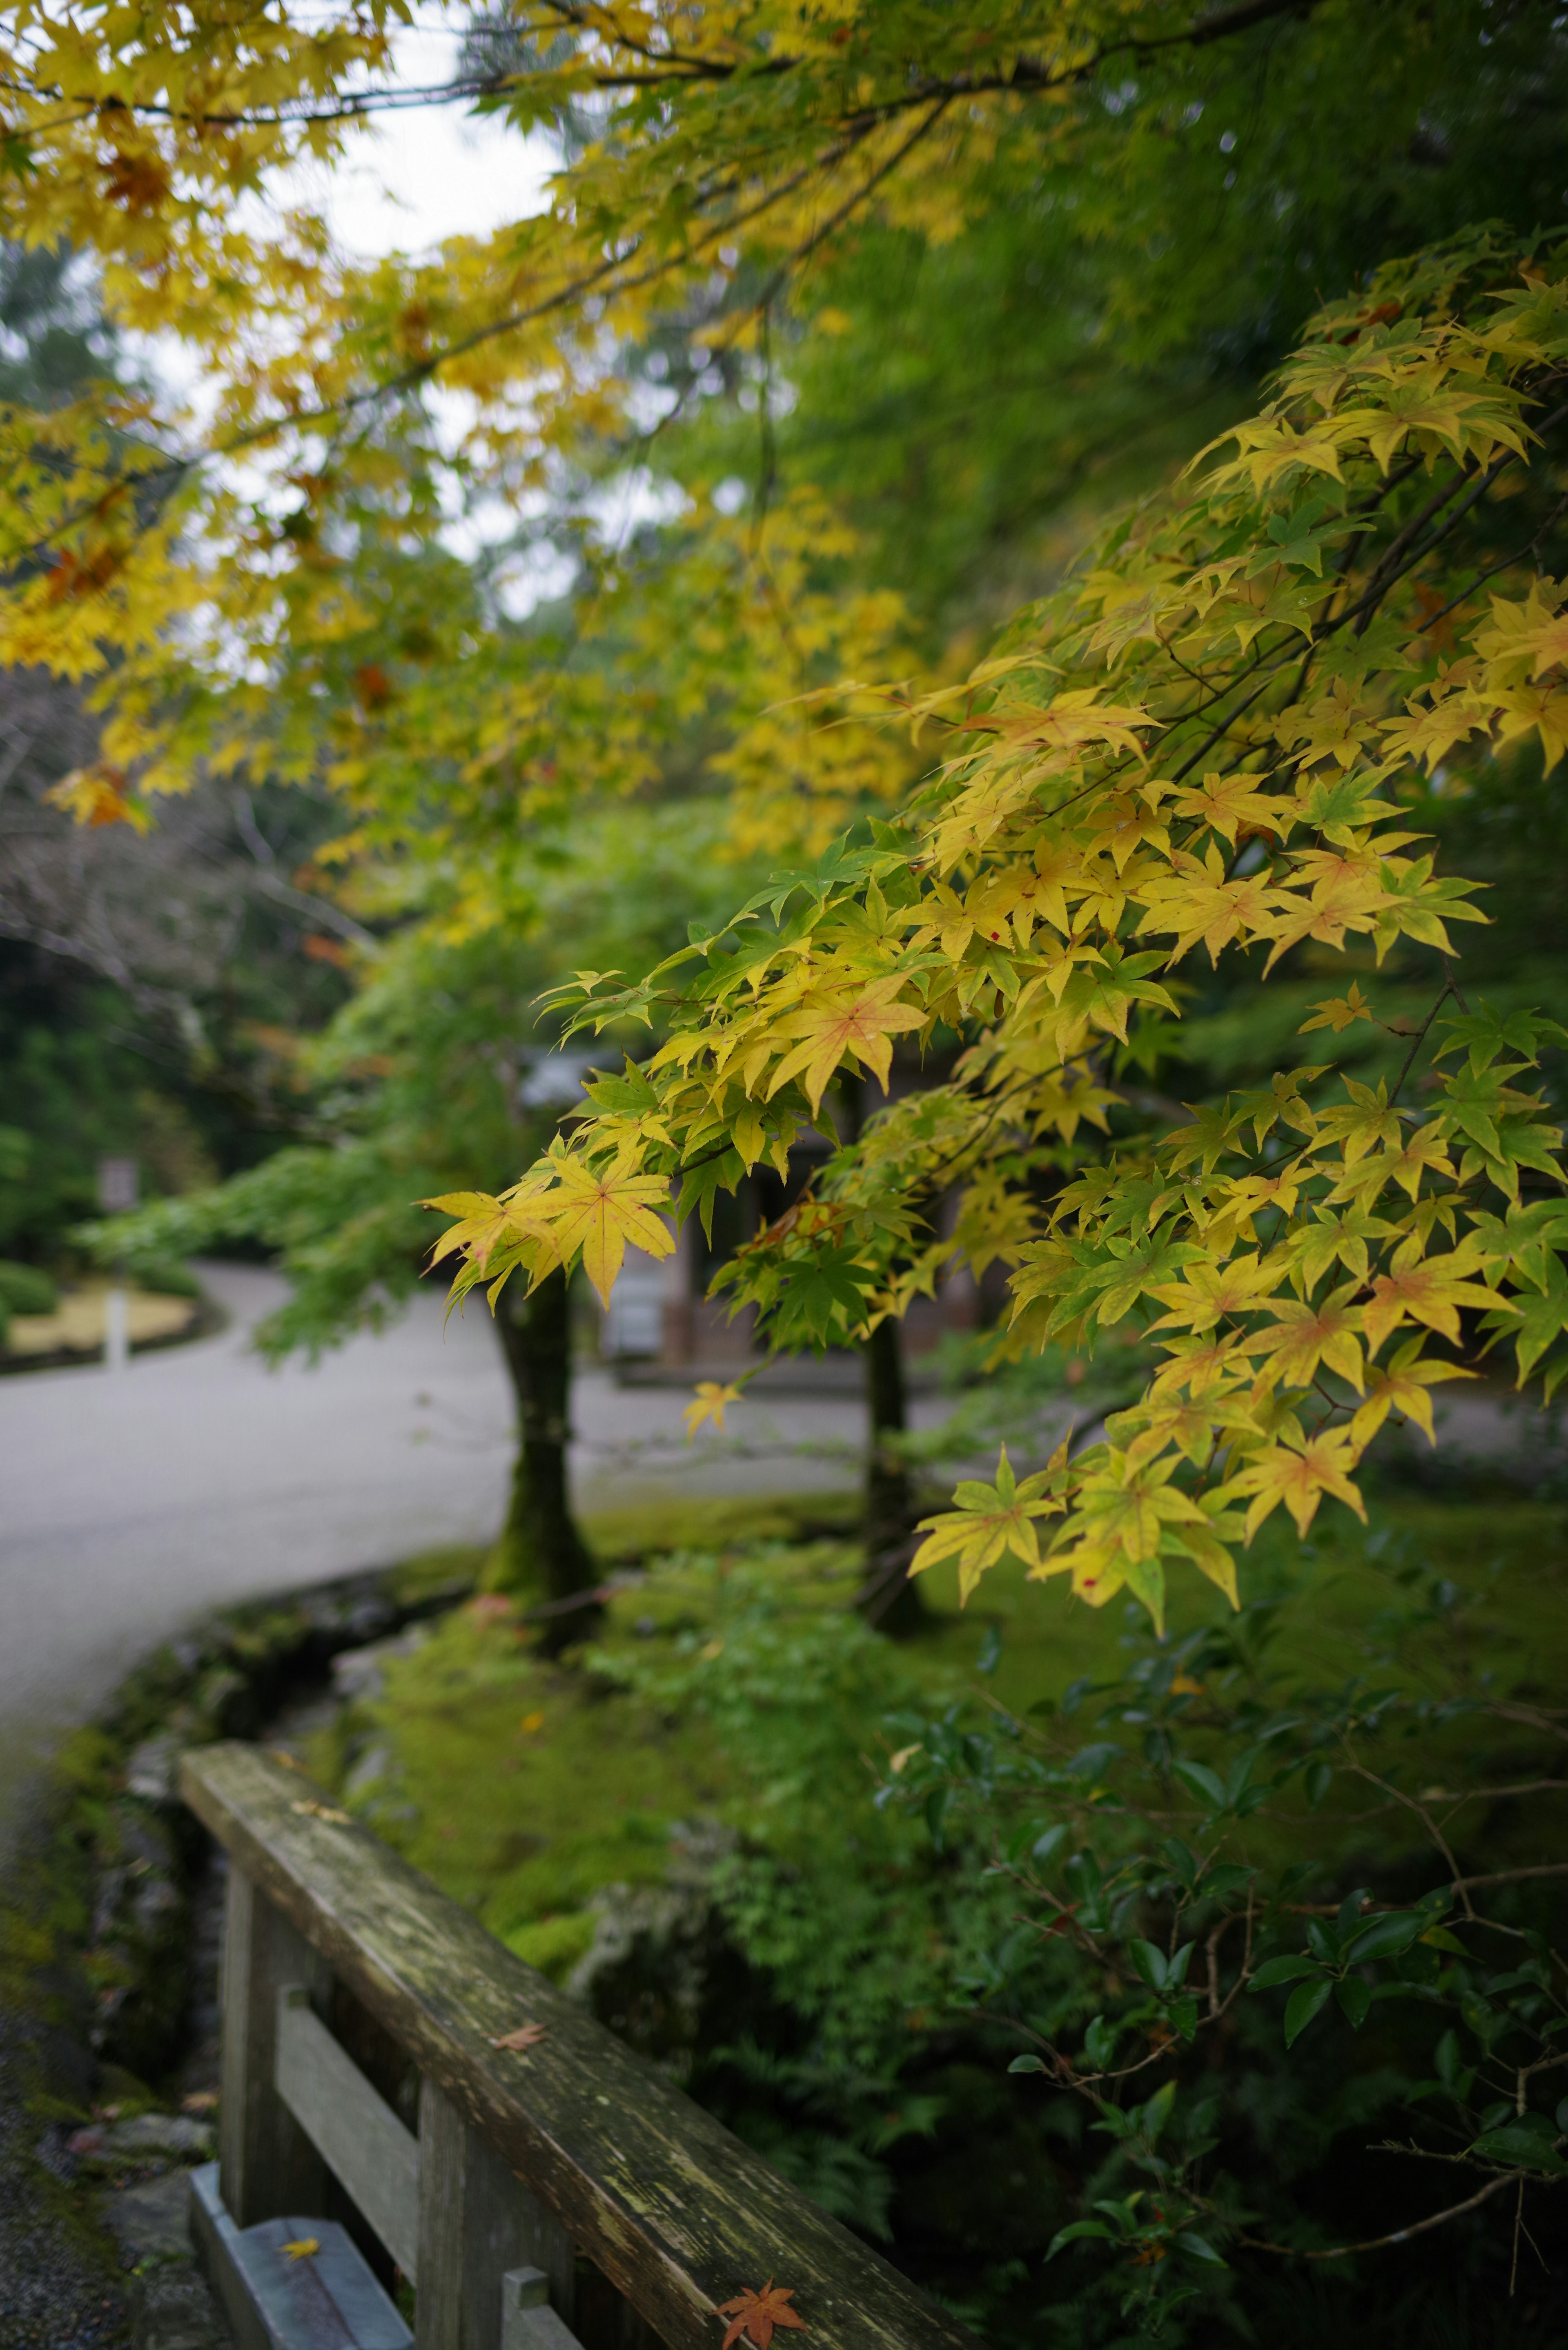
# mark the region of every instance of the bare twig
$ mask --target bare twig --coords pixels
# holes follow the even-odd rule
[[[1372,2240],[1321,2250],[1290,2247],[1242,2234],[1237,2240],[1248,2248],[1291,2259],[1328,2260],[1348,2257],[1376,2250],[1400,2245],[1474,2209],[1512,2181],[1513,2172],[1498,2175],[1466,2200],[1404,2228]]]

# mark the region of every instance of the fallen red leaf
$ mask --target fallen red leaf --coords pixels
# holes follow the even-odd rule
[[[722,2350],[731,2350],[743,2333],[758,2350],[768,2350],[775,2327],[807,2330],[804,2319],[789,2305],[794,2288],[774,2288],[772,2277],[761,2293],[749,2289],[718,2307],[716,2314],[732,2319],[724,2335]]]

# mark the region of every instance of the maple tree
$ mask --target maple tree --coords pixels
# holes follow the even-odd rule
[[[1198,63],[1289,16],[1304,85],[1355,36],[1334,8],[1060,12],[1041,1],[1016,10],[679,13],[518,6],[470,43],[461,94],[524,129],[574,124],[546,206],[504,234],[361,267],[341,258],[306,211],[254,224],[233,197],[303,154],[331,159],[390,92],[392,8],[314,23],[244,9],[192,37],[182,17],[17,12],[10,57],[13,233],[73,238],[98,256],[108,311],[126,326],[178,332],[209,366],[213,415],[198,444],[139,392],[8,411],[0,466],[7,557],[0,650],[103,681],[104,755],[61,788],[84,822],[132,818],[199,771],[325,774],[359,822],[341,855],[389,871],[412,852],[443,875],[435,919],[458,928],[513,920],[542,839],[582,815],[581,775],[612,796],[647,785],[662,750],[718,720],[732,842],[812,854],[857,809],[882,813],[639,988],[590,976],[576,1024],[656,1026],[653,1058],[596,1088],[596,1116],[492,1206],[464,1200],[458,1290],[582,1263],[603,1291],[630,1239],[658,1253],[670,1182],[684,1215],[787,1149],[845,1075],[886,1080],[896,1040],[959,1039],[955,1078],[872,1120],[724,1278],[777,1344],[870,1336],[953,1263],[1011,1267],[1014,1347],[1158,1320],[1166,1363],[1098,1448],[1054,1471],[1057,1527],[1038,1564],[1099,1605],[1128,1585],[1159,1617],[1170,1564],[1231,1584],[1235,1549],[1281,1504],[1305,1528],[1326,1493],[1355,1504],[1355,1463],[1380,1416],[1424,1411],[1464,1310],[1553,1388],[1556,1209],[1519,1184],[1554,1180],[1551,1133],[1528,1076],[1550,1027],[1464,1011],[1433,1112],[1296,1066],[1266,1096],[1162,1137],[1126,1132],[1126,1056],[1158,1055],[1180,961],[1355,945],[1449,955],[1470,899],[1398,826],[1407,779],[1534,739],[1549,762],[1563,746],[1557,591],[1532,573],[1549,519],[1498,552],[1508,500],[1549,464],[1561,348],[1558,249],[1470,233],[1384,273],[1311,323],[1266,407],[1173,491],[1113,527],[966,677],[882,691],[902,625],[898,599],[825,584],[820,562],[856,543],[817,492],[761,481],[755,514],[727,523],[698,480],[685,526],[651,572],[578,529],[585,582],[566,639],[492,639],[484,695],[452,690],[474,641],[474,595],[444,592],[428,555],[448,484],[525,503],[627,436],[638,405],[625,358],[684,315],[690,348],[752,380],[764,434],[771,428],[774,307],[866,220],[940,244],[991,209],[1000,186],[1121,150],[1136,209],[1153,136],[1174,137]],[[455,454],[425,390],[437,382],[470,404]],[[1424,52],[1414,14],[1389,35],[1405,70]],[[234,643],[278,649],[264,670],[236,674]],[[944,748],[937,775],[917,783],[919,742]],[[915,758],[874,717],[912,721]]]
[[[641,1019],[664,1036],[649,1062],[590,1088],[597,1115],[460,1234],[459,1289],[573,1259],[587,1185],[624,1231],[672,1180],[684,1208],[767,1159],[781,1168],[842,1066],[886,1078],[895,1035],[957,1034],[966,1047],[952,1081],[892,1105],[836,1150],[807,1194],[725,1271],[777,1345],[859,1334],[903,1308],[955,1261],[1011,1266],[1012,1350],[1063,1337],[1085,1351],[1137,1315],[1167,1358],[1102,1440],[1033,1481],[1026,1545],[1010,1491],[937,1525],[916,1566],[961,1546],[978,1574],[993,1529],[1096,1606],[1128,1586],[1161,1621],[1168,1567],[1196,1568],[1235,1598],[1235,1553],[1282,1503],[1303,1533],[1325,1494],[1359,1508],[1355,1461],[1391,1409],[1430,1426],[1429,1387],[1468,1369],[1428,1350],[1460,1342],[1462,1308],[1550,1394],[1563,1373],[1558,1134],[1532,1074],[1557,1024],[1467,1003],[1449,926],[1484,918],[1401,820],[1422,768],[1534,736],[1551,764],[1568,743],[1559,590],[1533,569],[1541,520],[1498,554],[1462,527],[1498,530],[1518,476],[1550,468],[1568,328],[1568,256],[1549,243],[1515,247],[1481,232],[1379,276],[1314,320],[1267,409],[1097,545],[963,682],[887,697],[946,754],[904,812],[753,897],[722,936],[703,936],[629,989],[591,974],[563,995],[578,1030]],[[1189,951],[1263,955],[1263,975],[1303,942],[1343,953],[1364,940],[1378,967],[1401,941],[1432,957],[1433,998],[1392,1089],[1303,1065],[1171,1130],[1107,1134],[1122,1071],[1180,1014],[1168,979]],[[1320,1005],[1316,1020],[1337,1031],[1373,1014],[1360,993]],[[1427,1107],[1400,1098],[1425,1046]],[[953,1190],[961,1204],[945,1231],[932,1211]],[[1033,1519],[1063,1521],[1037,1555]]]
[[[508,1191],[467,1105],[446,1102],[441,1149],[322,1151],[308,1254],[343,1303],[407,1245],[412,1190],[459,1201],[445,1256],[504,1314],[561,1295],[568,1264],[607,1287],[628,1243],[659,1252],[663,1206],[700,1216],[813,1123],[838,1139],[806,1193],[723,1273],[774,1344],[886,1343],[909,1301],[960,1264],[1009,1274],[1004,1353],[1093,1352],[1138,1334],[1101,1441],[965,1487],[923,1532],[971,1590],[1008,1551],[1098,1605],[1129,1593],[1160,1623],[1172,1573],[1239,1598],[1245,1546],[1360,1502],[1360,1456],[1396,1414],[1434,1435],[1433,1396],[1490,1355],[1546,1394],[1562,1378],[1566,1236],[1543,1060],[1562,1034],[1511,994],[1489,1011],[1456,951],[1480,908],[1418,837],[1563,749],[1560,463],[1564,268],[1560,244],[1462,224],[1552,216],[1563,43],[1545,7],[1149,5],[669,8],[523,4],[475,28],[453,95],[556,140],[559,168],[537,215],[420,257],[346,262],[305,203],[276,217],[245,200],[301,154],[337,159],[397,87],[393,5],[345,12],[18,9],[6,28],[6,229],[95,256],[113,318],[187,341],[211,393],[200,427],[145,389],[14,402],[0,421],[0,655],[78,679],[104,711],[104,745],[61,795],[88,827],[138,823],[199,775],[325,782],[349,827],[310,877],[374,930],[409,925],[436,956],[492,934],[538,936],[550,861],[597,824],[637,838],[651,802],[720,805],[702,857],[776,856],[787,870],[733,915],[705,905],[684,952],[628,988],[649,957],[614,943],[548,1013],[641,1052]],[[1157,400],[1167,453],[1242,421],[1167,491],[968,598],[955,586],[1024,510],[1038,516],[1116,447],[1148,421],[1144,360],[1190,353],[1194,335],[1284,362],[1265,405],[1175,380]],[[1274,1003],[1322,984],[1300,1041],[1260,1016],[1264,1079],[1181,1108],[1153,1092],[1210,971]],[[1094,1912],[1093,1857],[1046,1884],[1051,1853],[1029,1853],[1029,1897],[1076,1906],[1097,1975],[1124,1956],[1148,1993],[1150,2064],[1184,2038],[1179,1958]],[[1349,2020],[1368,1965],[1356,1912],[1312,1940],[1298,1985]],[[1166,2089],[1130,2113],[1099,2036],[1081,2064],[1165,2190]],[[607,531],[596,500],[667,455],[680,494],[647,530]],[[939,1811],[966,1764],[935,1729],[901,1742],[898,1788]],[[1256,1786],[1186,1757],[1210,1861]],[[509,563],[567,550],[570,594],[503,625]],[[1185,2248],[1133,2198],[1084,2223],[1139,2263]],[[900,1059],[939,1050],[950,1076],[867,1118],[857,1099]],[[1199,1894],[1144,1854],[1125,1880],[1179,1924]],[[502,504],[513,536],[460,561],[441,529]],[[1159,1706],[1189,1703],[1200,1654],[1158,1652]],[[1064,1818],[1091,1784],[1042,1764],[1038,1781]],[[914,254],[925,290],[903,318],[889,287]],[[1209,1736],[1245,1735],[1246,1709],[1205,1716]],[[1306,318],[1313,285],[1355,289]]]

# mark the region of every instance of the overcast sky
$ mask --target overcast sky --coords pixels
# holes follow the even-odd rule
[[[282,201],[303,201],[325,212],[345,252],[365,258],[397,250],[418,252],[457,234],[483,234],[541,206],[550,160],[541,142],[527,141],[496,118],[473,118],[461,101],[422,106],[375,118],[374,130],[358,133],[348,141],[349,161],[330,171],[319,165],[305,165],[275,192]],[[397,38],[398,78],[407,87],[431,87],[448,79],[456,72],[461,41],[448,26],[426,22],[406,29]]]

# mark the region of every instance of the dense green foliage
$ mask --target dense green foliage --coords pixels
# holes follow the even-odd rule
[[[482,1600],[399,1656],[311,1757],[354,1809],[557,1979],[580,1967],[597,2008],[802,2184],[1005,2345],[1202,2341],[1218,2326],[1303,2346],[1326,2325],[1413,2345],[1545,2342],[1563,2320],[1551,2069],[1527,2082],[1524,2227],[1517,2293],[1508,2295],[1517,2168],[1500,2141],[1487,2204],[1415,2242],[1324,2263],[1288,2256],[1390,2234],[1490,2185],[1444,2163],[1478,2136],[1517,2129],[1515,2075],[1561,2012],[1561,1898],[1549,1874],[1473,1890],[1490,1928],[1469,1923],[1430,1827],[1466,1872],[1549,1869],[1560,1841],[1562,1503],[1428,1501],[1389,1490],[1369,1536],[1268,1547],[1242,1616],[1198,1607],[1158,1643],[1137,1610],[1108,1624],[999,1569],[978,1617],[940,1570],[926,1631],[894,1648],[846,1612],[859,1565],[850,1544],[773,1542],[652,1556],[611,1602],[599,1642],[575,1668],[541,1661],[502,1602]],[[1317,2011],[1297,2033],[1287,2005],[1301,1983]],[[1425,2162],[1378,2150],[1387,2140],[1431,2149]],[[1334,1943],[1364,1943],[1342,1978]]]

